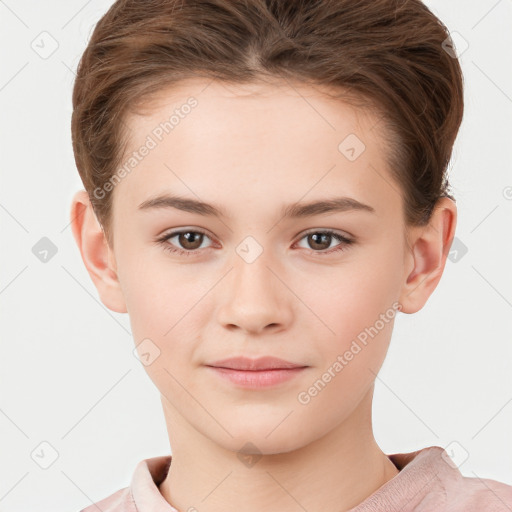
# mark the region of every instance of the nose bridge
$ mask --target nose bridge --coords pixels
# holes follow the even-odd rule
[[[235,249],[236,255],[233,259],[234,271],[234,279],[236,283],[237,293],[245,291],[237,288],[246,287],[249,293],[266,293],[275,291],[275,277],[269,268],[278,266],[274,257],[270,246],[263,246],[254,236],[250,235],[243,239]]]

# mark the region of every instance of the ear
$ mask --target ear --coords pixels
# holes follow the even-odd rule
[[[457,209],[454,201],[444,196],[438,201],[432,214],[431,220],[427,226],[411,228],[407,235],[408,243],[406,249],[406,271],[399,302],[403,305],[401,311],[405,313],[415,313],[423,307],[437,286],[443,273],[447,258],[455,233],[457,217]]]
[[[112,250],[108,245],[104,232],[95,215],[86,190],[80,190],[73,196],[70,215],[72,232],[81,254],[84,263],[104,305],[111,310],[120,313],[126,313],[127,309],[116,271],[116,264]]]

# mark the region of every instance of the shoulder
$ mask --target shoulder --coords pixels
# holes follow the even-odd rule
[[[512,512],[512,486],[495,480],[477,477],[463,476],[457,466],[443,448],[438,446],[431,446],[414,452],[395,454],[388,456],[401,472],[381,489],[381,494],[386,494],[386,500],[393,496],[397,504],[401,506],[406,510],[414,510],[418,512],[430,512],[434,510],[438,512]]]
[[[97,502],[90,505],[79,511],[83,512],[123,512],[146,512],[160,510],[164,509],[170,512],[177,512],[165,501],[160,492],[158,487],[167,475],[170,465],[172,457],[168,455],[144,459],[138,463],[132,475],[130,485],[119,490]]]
[[[99,509],[103,512],[137,512],[137,511],[130,488],[126,487],[117,491],[101,500],[79,511],[82,512],[98,512]]]
[[[512,486],[498,481],[486,478],[464,476],[443,448],[436,446],[415,453],[420,453],[428,463],[434,479],[431,483],[432,495],[427,494],[421,505],[428,507],[430,499],[437,503],[442,504],[451,512],[510,512],[512,508]]]
[[[510,512],[512,509],[512,486],[506,484],[495,480],[476,477],[467,477],[463,476],[458,484],[452,491],[452,497],[450,501],[457,503],[457,511],[463,511]]]

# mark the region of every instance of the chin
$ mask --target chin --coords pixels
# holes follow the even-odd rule
[[[231,423],[227,430],[231,433],[232,437],[223,435],[219,438],[213,438],[209,436],[212,441],[226,449],[241,455],[243,454],[252,455],[272,455],[290,452],[300,448],[312,440],[302,439],[303,432],[294,432],[290,430],[290,426],[285,426],[286,420],[281,425],[273,419],[267,423],[259,423],[248,428],[247,423],[240,425],[235,425]]]

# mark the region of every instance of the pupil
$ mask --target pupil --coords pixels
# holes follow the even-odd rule
[[[313,235],[309,235],[313,238],[314,243],[318,245],[318,244],[322,245],[327,245],[327,247],[330,245],[329,242],[326,242],[325,239],[329,239],[331,235],[325,234],[311,234]],[[324,239],[324,240],[323,244],[321,243],[323,242],[318,240]],[[321,247],[324,248],[326,247]]]
[[[196,238],[200,239],[202,235],[201,233],[187,232],[186,233],[182,233],[182,235],[181,236],[185,238],[185,243],[182,243],[183,246],[188,248],[191,249],[198,248],[193,246],[195,242],[197,245],[197,241],[195,241]],[[189,247],[191,243],[192,247]]]

